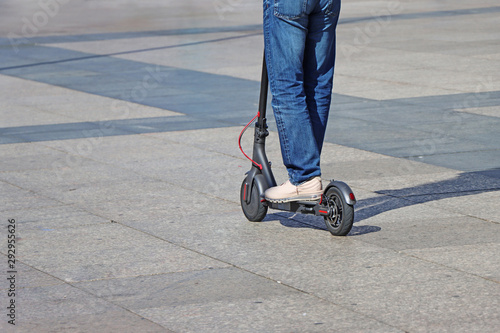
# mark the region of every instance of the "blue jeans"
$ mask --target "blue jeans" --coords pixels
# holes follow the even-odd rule
[[[335,34],[340,8],[340,0],[264,0],[264,29],[265,51],[272,101],[272,105],[278,129],[283,162],[287,169],[291,183],[297,185],[313,177],[321,175],[320,159],[331,102],[335,56]]]

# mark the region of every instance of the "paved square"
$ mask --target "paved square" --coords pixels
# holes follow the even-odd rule
[[[500,332],[500,43],[499,4],[491,0],[468,1],[344,0],[338,29],[337,60],[332,108],[322,160],[324,183],[334,178],[350,183],[357,197],[354,227],[348,237],[332,237],[321,218],[271,211],[262,223],[247,222],[239,206],[239,186],[251,164],[238,152],[237,134],[257,111],[262,49],[262,4],[257,1],[202,0],[19,1],[0,1],[0,225],[0,298],[1,332],[492,332]],[[278,182],[286,180],[272,115],[267,149]],[[247,151],[252,147],[251,130],[242,141]]]

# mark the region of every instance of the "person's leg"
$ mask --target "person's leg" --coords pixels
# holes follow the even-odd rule
[[[303,63],[309,22],[308,15],[320,0],[264,0],[264,26],[265,52],[272,98],[272,105],[278,129],[283,160],[288,172],[291,184],[298,185],[321,174],[320,167],[320,154],[318,146],[306,100],[306,93],[304,89],[304,70]]]
[[[335,35],[340,7],[340,0],[323,0],[318,3],[317,7],[309,16],[308,31],[304,56],[304,85],[307,107],[309,111],[318,151],[321,153],[330,109],[335,58]]]

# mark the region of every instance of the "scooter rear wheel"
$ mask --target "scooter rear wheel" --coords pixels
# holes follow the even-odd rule
[[[259,222],[263,220],[267,213],[268,207],[264,205],[261,201],[259,193],[255,183],[252,186],[250,200],[248,204],[245,199],[245,195],[246,187],[245,188],[246,179],[244,179],[241,187],[240,194],[240,200],[242,209],[244,214],[249,221],[255,222]]]
[[[347,235],[350,231],[353,225],[354,215],[354,206],[347,204],[341,191],[336,187],[330,187],[326,193],[324,200],[326,201],[326,205],[331,209],[331,213],[327,216],[324,217],[326,226],[331,233],[336,236],[343,236]]]

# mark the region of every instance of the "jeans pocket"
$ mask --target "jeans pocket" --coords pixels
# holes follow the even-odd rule
[[[274,15],[278,17],[290,20],[294,20],[306,15],[308,0],[274,0]]]

